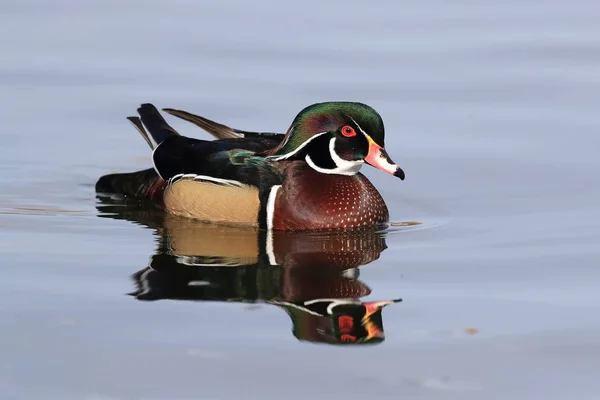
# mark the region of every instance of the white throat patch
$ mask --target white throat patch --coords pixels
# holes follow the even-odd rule
[[[306,155],[305,160],[310,167],[319,172],[327,174],[333,174],[346,175],[351,176],[356,174],[360,169],[364,163],[364,160],[349,161],[341,158],[335,151],[335,142],[336,138],[332,138],[329,143],[329,149],[330,155],[336,166],[336,168],[330,169],[320,167],[315,164],[308,154]]]

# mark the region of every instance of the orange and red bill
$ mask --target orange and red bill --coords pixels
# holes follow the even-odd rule
[[[385,149],[377,144],[371,137],[367,136],[369,144],[369,148],[367,156],[365,157],[365,161],[372,166],[390,174],[400,178],[401,180],[405,180],[405,174],[403,170],[391,160]]]

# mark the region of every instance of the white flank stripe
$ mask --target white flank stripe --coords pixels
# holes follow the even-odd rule
[[[267,232],[266,250],[268,257],[270,266],[271,265],[278,265],[277,262],[274,252],[273,239],[273,234],[271,229],[270,228]]]
[[[353,118],[349,117],[356,125],[363,135],[367,138],[368,138],[368,135],[367,134],[362,128]]]
[[[273,219],[274,215],[275,207],[276,196],[278,191],[281,187],[281,185],[275,185],[271,187],[267,203],[266,209],[267,229],[271,230],[273,226]]]
[[[266,250],[269,260],[270,265],[277,265],[275,254],[274,255],[273,236],[272,231],[276,197],[278,191],[281,187],[281,185],[275,185],[271,187],[266,207],[267,231]]]

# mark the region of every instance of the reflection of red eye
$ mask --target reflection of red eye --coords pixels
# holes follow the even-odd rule
[[[351,343],[356,341],[356,337],[349,334],[344,334],[340,336],[340,339],[342,342]]]
[[[341,130],[342,135],[346,137],[352,137],[356,136],[356,132],[355,131],[351,126],[347,125],[346,124]]]

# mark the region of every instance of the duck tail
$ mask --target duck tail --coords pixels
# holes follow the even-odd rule
[[[128,118],[140,132],[152,149],[154,149],[170,136],[179,136],[178,132],[168,124],[154,105],[147,103],[142,105],[136,110],[141,118],[133,117]]]
[[[162,196],[166,183],[157,173],[153,168],[143,170],[129,173],[118,173],[105,175],[99,178],[95,186],[96,193],[102,193],[119,194],[124,196],[153,201],[162,204]]]
[[[153,140],[144,127],[139,117],[133,116],[129,116],[131,117],[127,117],[127,118],[141,135],[152,150],[154,150],[155,149],[157,145]]]
[[[97,193],[101,193],[118,194],[139,199],[146,199],[162,204],[162,197],[166,183],[153,168],[143,170],[134,172],[109,174],[103,176],[96,182],[95,189]],[[142,104],[138,109],[139,117],[133,116],[127,117],[152,150],[156,149],[164,140],[171,136],[179,136],[178,132],[170,126],[167,123],[153,104]]]

